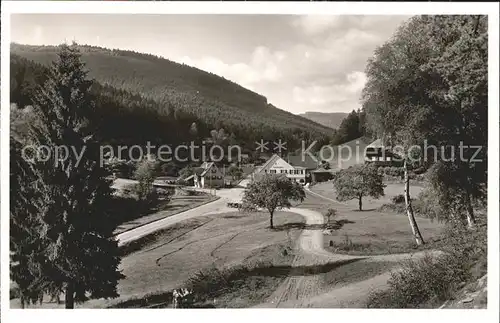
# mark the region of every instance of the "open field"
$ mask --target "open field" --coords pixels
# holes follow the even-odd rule
[[[267,228],[267,215],[260,213],[250,214],[230,213],[210,216],[195,219],[179,224],[183,230],[172,230],[158,240],[158,243],[145,247],[140,251],[125,257],[122,262],[123,273],[128,277],[119,284],[119,292],[122,298],[137,297],[151,292],[169,290],[179,286],[192,275],[201,269],[213,266],[228,266],[251,260],[256,250],[276,244],[291,245],[295,239],[288,236],[286,231],[272,231]],[[277,225],[288,223],[299,223],[304,220],[298,215],[286,213],[278,213],[276,217]],[[258,257],[261,261],[274,260],[263,257]],[[167,244],[171,239],[175,239]]]
[[[122,259],[121,268],[126,278],[119,283],[118,290],[121,298],[113,300],[95,300],[85,303],[80,307],[106,307],[133,298],[139,299],[145,295],[168,291],[181,286],[187,279],[201,270],[216,267],[228,267],[242,264],[247,265],[263,263],[267,266],[279,266],[285,268],[293,261],[294,244],[300,231],[293,224],[303,223],[304,219],[300,215],[286,212],[275,213],[275,230],[268,229],[268,214],[259,212],[247,214],[238,212],[231,212],[209,215],[181,222],[158,233],[153,241],[142,245],[140,250],[127,255]],[[269,274],[267,279],[254,279],[258,284],[246,295],[251,298],[257,287],[262,292],[271,293],[284,277],[280,275]],[[12,300],[10,306],[19,307],[18,300]],[[45,307],[53,307],[58,305],[52,303],[41,305]],[[246,307],[249,301],[245,300]]]
[[[378,208],[385,204],[391,203],[391,199],[395,196],[403,194],[404,190],[404,185],[401,183],[386,183],[386,187],[384,189],[385,196],[384,196],[379,199],[375,199],[368,197],[363,198],[363,208],[367,210],[377,209]],[[336,197],[335,192],[332,181],[325,182],[319,183],[311,187],[311,191],[334,200]],[[424,188],[423,183],[417,182],[414,183],[410,182],[410,193],[412,198],[416,198],[420,192],[422,192]],[[358,209],[358,204],[357,200],[352,200],[341,203],[354,209]]]
[[[329,200],[308,192],[304,202],[296,204],[293,210],[275,213],[275,230],[268,229],[268,214],[264,212],[246,213],[228,210],[224,203],[237,199],[242,189],[231,189],[218,192],[222,200],[186,212],[179,222],[174,219],[158,231],[137,237],[132,244],[124,244],[125,256],[122,261],[121,268],[126,276],[118,285],[119,298],[112,300],[93,300],[77,306],[88,308],[117,307],[170,307],[171,290],[182,286],[191,278],[200,272],[221,271],[230,279],[225,286],[212,292],[216,296],[202,307],[276,307],[317,306],[308,302],[308,298],[316,298],[319,303],[330,304],[333,300],[325,296],[347,287],[360,285],[358,295],[368,289],[364,282],[374,278],[378,287],[383,286],[389,269],[396,267],[401,257],[364,259],[365,255],[379,254],[409,251],[407,247],[389,250],[386,244],[397,246],[411,243],[411,233],[405,216],[386,214],[373,210],[358,212],[354,207]],[[378,246],[373,251],[364,247],[359,250],[344,250],[329,247],[329,241],[333,240],[336,245],[341,245],[347,235],[354,245]],[[322,213],[331,206],[338,210],[338,216],[329,223],[330,233],[324,230]],[[435,223],[422,219],[418,219],[425,238],[431,232],[436,235],[440,232]],[[306,223],[304,216],[309,213],[319,219]],[[51,308],[61,306],[53,303],[45,303],[40,306]],[[19,307],[18,300],[11,300],[11,307]],[[360,305],[360,299],[349,305],[356,306]],[[345,253],[362,257],[343,256]],[[300,215],[297,210],[305,213]]]
[[[430,248],[432,244],[417,249],[414,242],[406,215],[389,212],[381,212],[376,209],[385,203],[389,203],[392,197],[402,193],[404,184],[388,184],[385,190],[386,196],[378,200],[367,198],[363,200],[364,211],[357,210],[357,201],[337,202],[335,198],[335,193],[331,181],[313,186],[311,191],[320,195],[309,194],[305,202],[298,207],[313,207],[321,213],[330,207],[337,210],[337,216],[332,220],[332,224],[335,229],[324,232],[324,247],[336,253],[346,253],[356,255],[365,255],[410,252]],[[430,242],[438,239],[445,224],[425,218],[417,217],[416,220],[425,241]],[[411,186],[412,194],[416,195],[424,188],[420,185]],[[322,199],[319,195],[326,197]]]

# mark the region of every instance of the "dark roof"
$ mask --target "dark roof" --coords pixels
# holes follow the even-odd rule
[[[316,169],[318,166],[319,162],[315,160],[310,156],[307,154],[301,155],[303,154],[299,155],[289,155],[288,158],[288,163],[293,166],[296,167],[302,167],[308,169]]]
[[[243,166],[241,167],[243,174],[247,175],[250,174],[255,171],[256,167],[254,166]]]
[[[194,172],[196,175],[201,176],[205,171],[205,169],[201,167],[199,167],[195,169]]]
[[[204,162],[200,167],[202,170],[202,172],[198,175],[203,176],[213,167],[218,167],[216,166],[215,166],[214,162]]]

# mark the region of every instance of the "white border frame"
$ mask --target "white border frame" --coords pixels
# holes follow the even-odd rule
[[[61,322],[111,322],[118,319],[121,323],[136,322],[146,319],[159,321],[194,320],[201,318],[205,321],[218,322],[222,320],[234,320],[253,323],[263,319],[276,322],[286,320],[292,321],[327,320],[385,322],[432,322],[436,321],[499,322],[499,179],[499,92],[499,3],[439,3],[425,2],[419,3],[325,2],[225,2],[181,2],[87,1],[1,1],[1,77],[2,81],[1,102],[1,134],[0,138],[1,178],[3,185],[1,189],[1,286],[1,319],[5,322],[33,322],[38,321]],[[4,183],[9,183],[9,116],[10,112],[9,95],[10,13],[97,13],[120,14],[267,14],[358,14],[375,15],[460,14],[489,14],[489,22],[489,128],[488,205],[488,310],[358,310],[354,309],[278,310],[186,310],[180,311],[158,310],[98,310],[82,309],[73,311],[57,310],[18,310],[10,309],[9,294],[9,186]]]

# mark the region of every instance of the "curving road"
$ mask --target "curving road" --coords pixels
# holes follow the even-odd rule
[[[124,232],[117,235],[116,237],[119,247],[123,245],[160,230],[173,225],[179,222],[197,217],[215,213],[233,211],[235,210],[227,207],[227,203],[230,202],[240,201],[244,190],[243,188],[233,188],[216,191],[216,195],[220,197],[219,199],[189,210],[181,212],[166,218],[156,221],[147,224]],[[113,186],[117,188],[137,182],[133,180],[117,179]]]

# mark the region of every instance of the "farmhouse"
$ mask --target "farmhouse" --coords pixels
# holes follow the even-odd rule
[[[224,175],[222,171],[212,162],[204,162],[201,166],[195,169],[195,173],[187,178],[186,177],[186,181],[193,181],[193,186],[199,188],[209,188],[224,187]]]
[[[307,158],[300,160],[303,157],[299,156],[288,157],[288,162],[278,155],[274,154],[261,166],[257,167],[255,171],[252,175],[252,178],[255,179],[264,174],[283,174],[288,178],[302,184],[309,182],[311,177],[310,171],[316,169],[318,166],[314,160]]]

